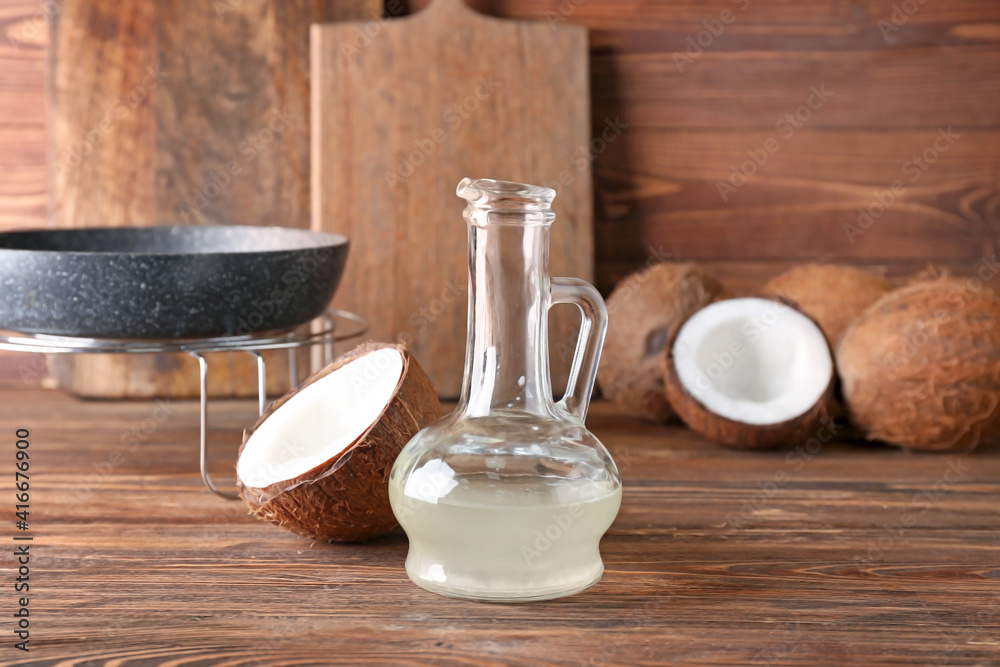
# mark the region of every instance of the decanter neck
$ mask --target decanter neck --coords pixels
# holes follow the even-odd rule
[[[478,225],[467,209],[466,218],[469,224],[469,313],[464,382],[459,407],[467,416],[485,416],[495,411],[523,411],[548,416],[554,413],[548,358],[548,314],[551,297],[550,279],[548,266],[550,223],[514,223],[514,211],[505,211],[500,220],[490,223],[485,215]]]

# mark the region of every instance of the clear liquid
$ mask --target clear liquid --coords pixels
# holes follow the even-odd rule
[[[436,593],[479,600],[518,601],[545,599],[569,595],[585,589],[598,582],[604,569],[599,550],[599,540],[612,523],[621,505],[621,487],[610,481],[551,479],[532,477],[489,478],[483,475],[465,477],[443,497],[433,502],[405,495],[398,479],[390,483],[390,499],[396,515],[410,540],[406,565],[407,574],[417,585]]]

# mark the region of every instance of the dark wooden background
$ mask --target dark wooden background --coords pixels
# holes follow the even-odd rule
[[[41,471],[38,523],[46,532],[39,603],[43,657],[155,660],[209,654],[235,661],[317,662],[316,653],[351,664],[426,654],[449,664],[536,662],[743,664],[996,664],[998,601],[996,594],[996,446],[988,446],[966,462],[972,469],[882,558],[860,568],[855,560],[913,507],[915,494],[936,488],[950,461],[843,443],[831,444],[739,531],[725,521],[786,465],[783,452],[748,455],[712,447],[677,427],[622,423],[596,406],[594,428],[611,446],[627,479],[624,511],[605,543],[606,581],[582,597],[538,607],[476,607],[425,595],[403,578],[404,539],[397,533],[368,549],[308,543],[234,512],[202,489],[195,472],[196,405],[178,403],[178,416],[84,499],[76,502],[80,467],[107,461],[124,426],[147,419],[152,404],[115,402],[97,406],[23,390],[17,366],[28,369],[27,384],[41,381],[33,365],[0,353],[0,380],[15,389],[0,396],[5,429],[37,424]],[[680,74],[671,57],[724,9],[739,9],[731,0],[473,0],[477,8],[501,16],[545,18],[561,6],[591,30],[594,129],[612,116],[630,126],[595,162],[598,283],[605,292],[623,274],[661,256],[705,261],[732,287],[744,291],[797,260],[822,258],[876,266],[901,276],[933,260],[967,273],[996,251],[1000,212],[1000,7],[998,0],[927,0],[886,43],[877,24],[906,0],[812,1],[755,0]],[[0,0],[0,229],[46,225],[45,118],[45,4],[40,0]],[[950,127],[962,136],[863,236],[850,243],[842,227],[903,173],[903,164],[932,144],[939,128]],[[715,187],[736,162],[774,135],[781,146],[753,180],[723,203]],[[774,123],[807,101],[810,87],[824,85],[834,95],[788,140]],[[230,403],[216,419],[216,437],[233,439],[253,412],[251,405]],[[149,492],[168,500],[148,505]]]
[[[620,119],[629,129],[594,157],[597,283],[606,293],[621,276],[652,259],[665,257],[705,261],[736,291],[747,290],[792,263],[806,259],[837,260],[880,267],[892,275],[905,275],[933,261],[967,274],[996,252],[1000,213],[1000,4],[994,0],[935,1],[867,0],[789,3],[782,0],[469,0],[478,9],[490,15],[579,22],[591,28],[592,110],[596,135],[608,119]],[[46,224],[45,105],[46,4],[38,0],[0,0],[0,229]],[[716,185],[771,136],[780,147],[752,179],[723,202]],[[898,178],[907,189],[863,235],[851,241],[843,229]],[[915,183],[903,169],[908,160],[932,146],[940,128],[951,128],[959,138]],[[823,87],[833,95],[790,137],[776,128],[777,121],[806,103],[812,87]],[[673,57],[727,9],[733,20],[680,72]],[[878,21],[892,22],[893,4],[917,7],[899,28],[883,33]],[[389,6],[415,12],[430,0],[390,0]]]
[[[790,263],[813,258],[876,265],[894,275],[907,273],[933,260],[965,272],[996,252],[1000,180],[1000,5],[993,0],[912,3],[920,8],[885,40],[878,21],[891,22],[895,0],[789,2],[782,0],[469,0],[479,10],[499,16],[562,18],[591,28],[593,120],[595,137],[607,118],[620,117],[630,128],[595,159],[597,280],[604,292],[621,276],[657,255],[706,261],[735,289],[747,289]],[[751,180],[723,203],[716,186],[770,136],[781,146]],[[850,242],[843,225],[857,223],[859,206],[867,207],[898,178],[908,190],[864,235]],[[932,145],[938,129],[950,127],[961,136],[914,184],[902,170],[906,162]],[[673,57],[725,10],[734,12],[731,23],[680,73]],[[807,102],[812,86],[823,87],[833,95],[789,139],[774,126],[782,118]]]

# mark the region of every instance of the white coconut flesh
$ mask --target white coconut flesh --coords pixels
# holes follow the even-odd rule
[[[360,438],[375,422],[392,399],[403,373],[404,358],[398,349],[388,348],[374,351],[350,362],[333,372],[316,380],[291,397],[260,424],[246,442],[237,465],[237,474],[244,485],[255,488],[264,488],[278,482],[294,479],[341,454]]]
[[[742,298],[723,301],[707,306],[690,317],[680,330],[673,345],[673,360],[678,379],[690,395],[712,413],[740,423],[759,425],[779,424],[795,418],[809,411],[822,398],[832,378],[833,360],[823,333],[813,321],[794,309],[772,300],[755,298]]]

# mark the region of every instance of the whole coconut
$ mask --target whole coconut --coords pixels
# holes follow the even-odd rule
[[[795,303],[799,309],[817,322],[832,345],[836,346],[851,323],[872,304],[893,289],[893,285],[883,277],[862,269],[840,265],[807,264],[795,267],[771,279],[762,289],[763,295],[784,297]]]
[[[1000,432],[1000,304],[993,292],[967,280],[945,278],[913,284],[886,295],[866,311],[845,334],[835,356],[841,380],[843,396],[852,418],[870,437],[913,450],[953,451],[971,449],[983,439]]]
[[[661,361],[666,343],[689,316],[706,305],[727,295],[719,282],[692,264],[661,263],[629,275],[618,284],[608,299],[609,325],[597,382],[604,394],[626,413],[656,421],[667,421],[675,415],[666,397],[661,367]]]

